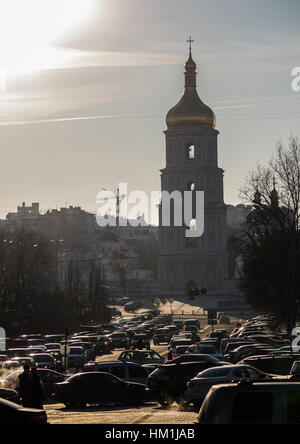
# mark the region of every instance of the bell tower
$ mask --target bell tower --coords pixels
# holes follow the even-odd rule
[[[204,236],[197,238],[186,238],[186,230],[191,227],[184,225],[180,227],[175,226],[174,220],[171,216],[171,226],[162,226],[162,209],[160,205],[160,242],[159,279],[161,291],[164,295],[184,296],[193,288],[206,289],[209,294],[221,294],[224,290],[224,286],[227,273],[226,240],[226,206],[224,202],[223,178],[224,172],[218,165],[218,137],[219,133],[216,129],[216,118],[214,113],[200,98],[197,91],[197,79],[196,64],[192,58],[191,38],[189,42],[189,58],[185,66],[185,84],[184,93],[179,103],[168,112],[166,120],[167,128],[165,132],[166,140],[166,167],[161,170],[161,190],[171,193],[179,190],[183,196],[185,191],[204,191],[204,209],[205,221]]]

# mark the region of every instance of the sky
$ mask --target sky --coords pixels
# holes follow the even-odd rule
[[[165,165],[165,115],[181,98],[184,83],[183,72],[188,53],[187,38],[193,37],[193,57],[197,63],[199,96],[216,112],[219,135],[219,164],[225,171],[225,202],[232,205],[240,202],[239,191],[249,170],[269,160],[279,139],[287,142],[291,134],[300,136],[300,93],[292,92],[292,69],[300,65],[300,29],[298,23],[300,12],[300,0],[184,0],[55,0],[0,0],[0,181],[1,185],[0,218],[22,203],[40,202],[42,210],[77,204],[90,211],[97,211],[96,196],[103,187],[114,191],[120,182],[127,182],[130,190],[156,191],[160,189],[160,171]]]

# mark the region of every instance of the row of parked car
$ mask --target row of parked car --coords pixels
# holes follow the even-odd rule
[[[229,338],[222,341],[220,350],[225,354],[225,359],[233,364],[218,370],[212,369],[190,381],[186,394],[187,401],[192,394],[197,392],[201,405],[199,416],[199,423],[204,424],[299,424],[300,420],[299,412],[300,404],[300,355],[294,351],[288,335],[282,335],[276,328],[276,318],[269,316],[260,316],[246,322],[238,328]]]

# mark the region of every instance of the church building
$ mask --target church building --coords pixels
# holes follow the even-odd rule
[[[216,118],[214,113],[200,98],[197,91],[197,79],[196,64],[192,57],[191,38],[190,41],[190,54],[185,66],[185,86],[184,93],[179,103],[168,112],[166,120],[167,128],[165,132],[166,140],[166,167],[161,170],[161,190],[169,192],[180,191],[183,196],[184,191],[203,191],[205,198],[204,212],[205,216],[204,236],[197,238],[186,238],[186,230],[191,227],[185,225],[178,227],[174,225],[174,218],[171,217],[171,226],[162,226],[162,206],[160,206],[160,225],[159,229],[160,237],[159,280],[161,292],[165,295],[184,296],[190,294],[192,289],[202,290],[203,294],[214,295],[223,294],[227,272],[226,235],[226,206],[224,202],[224,195],[223,182],[224,172],[218,165],[218,137],[219,133],[216,128]]]

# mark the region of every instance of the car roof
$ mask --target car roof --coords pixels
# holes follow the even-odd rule
[[[99,366],[103,366],[101,365],[108,366],[117,366],[124,365],[140,367],[141,366],[137,363],[129,362],[111,361],[107,361],[103,362],[97,362],[96,365]]]
[[[127,353],[130,352],[139,354],[143,354],[151,352],[158,353],[154,350],[135,350],[127,349],[129,350],[124,350],[121,354]]]
[[[0,398],[0,405],[4,406],[5,407],[11,408],[15,410],[20,410],[22,407],[19,405],[12,402],[6,400],[2,398]]]
[[[181,362],[175,363],[177,362],[172,362],[161,365],[160,368],[168,367],[166,368],[173,367],[182,366],[184,367],[202,365],[203,363],[204,362],[191,361],[189,362]]]
[[[105,372],[99,372],[96,371],[92,372],[83,372],[72,375],[67,379],[69,379],[77,377],[87,377],[93,375],[106,375],[114,377],[114,378],[118,379],[120,379],[115,376],[110,374],[111,373]]]
[[[299,354],[287,355],[281,354],[283,355],[259,355],[246,358],[245,357],[245,361],[249,361],[264,360],[285,360],[290,359],[299,358],[300,355]]]
[[[38,356],[43,357],[44,355],[44,357],[48,356],[46,357],[51,357],[53,356],[49,353],[37,353],[35,354],[31,354],[32,357],[40,357]]]
[[[217,369],[219,370],[224,369],[229,370],[243,368],[251,368],[251,366],[244,364],[229,365],[231,364],[222,366],[212,367],[204,371],[216,370]],[[258,372],[260,371],[258,370],[257,370]],[[255,368],[254,370],[256,370]]]
[[[235,391],[240,390],[240,391],[252,389],[254,391],[259,391],[272,390],[272,388],[283,389],[294,389],[292,390],[299,389],[300,391],[300,382],[256,382],[252,383],[247,381],[245,382],[233,383],[216,385],[212,387],[212,391]]]

